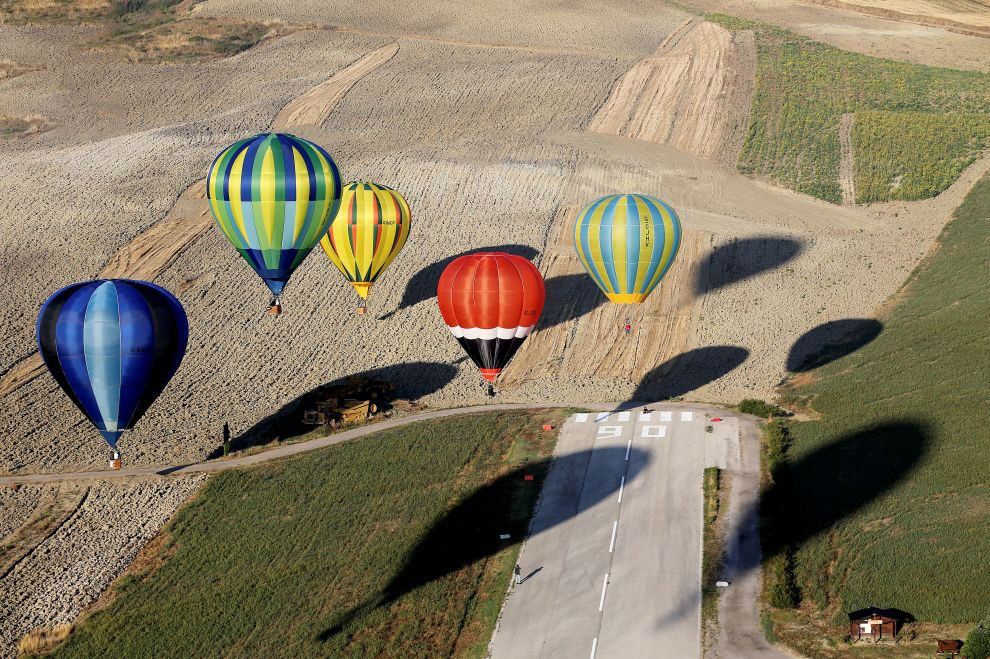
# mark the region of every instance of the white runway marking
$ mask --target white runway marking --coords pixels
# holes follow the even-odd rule
[[[618,521],[615,519],[613,526],[610,543],[609,549],[609,553],[613,553],[615,542]]]
[[[630,438],[627,443],[627,448],[625,456],[625,460],[628,461],[629,459],[630,454],[631,450],[631,444],[632,440]]]
[[[630,412],[626,411],[619,413],[618,420],[620,422],[628,422],[630,419]]]
[[[652,416],[652,412],[641,412],[639,416],[639,421],[650,421]]]
[[[681,421],[692,421],[693,415],[693,413],[689,411],[682,411],[681,414]]]
[[[625,477],[623,476],[621,477],[620,486],[618,499],[618,503],[621,503],[622,499],[624,485]]]
[[[598,637],[594,637],[591,652],[590,659],[595,659],[596,649]]]
[[[651,425],[642,427],[641,436],[643,438],[661,438],[665,437],[665,432],[666,426],[662,425]]]
[[[672,419],[672,412],[668,411],[664,411],[660,412],[660,420],[663,421],[671,421]]]
[[[609,414],[608,412],[599,412],[596,418],[596,422],[600,422],[608,418]]]
[[[588,417],[588,413],[579,413],[575,415],[575,422],[579,423],[583,423],[587,421]]]
[[[600,613],[603,609],[607,586],[608,580],[608,573],[606,573],[604,577],[602,591],[600,599],[599,608]]]

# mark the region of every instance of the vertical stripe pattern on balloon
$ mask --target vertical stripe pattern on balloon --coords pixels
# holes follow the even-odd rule
[[[408,204],[401,194],[386,186],[368,182],[352,182],[344,185],[339,209],[327,233],[321,240],[321,246],[330,260],[354,287],[362,297],[366,296],[368,287],[375,282],[385,268],[393,261],[408,239],[411,223],[411,214]]]
[[[264,133],[235,143],[219,154],[210,168],[207,179],[207,196],[213,216],[226,237],[276,295],[280,293],[292,272],[325,234],[336,212],[341,190],[341,178],[333,160],[327,152],[316,144],[288,134]]]
[[[531,262],[519,256],[498,252],[469,254],[457,258],[445,268],[438,283],[438,302],[444,322],[489,382],[493,382],[534,328],[541,314],[545,300],[545,289],[542,276]]]
[[[56,292],[44,303],[38,317],[36,330],[39,352],[52,375],[74,403],[101,433],[110,445],[114,447],[122,431],[130,429],[158,396],[179,367],[186,348],[188,328],[185,312],[177,299],[164,289],[148,282],[129,280],[100,280],[71,285]]]
[[[593,201],[579,213],[574,230],[575,248],[582,264],[597,285],[614,303],[640,303],[655,288],[673,263],[681,241],[681,227],[677,215],[669,205],[652,196],[636,194],[608,195]]]

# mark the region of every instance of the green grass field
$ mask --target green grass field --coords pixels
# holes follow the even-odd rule
[[[290,459],[213,476],[199,496],[179,512],[167,529],[157,557],[144,557],[138,564],[158,566],[122,577],[112,604],[86,618],[57,653],[61,656],[246,656],[265,657],[366,656],[387,657],[483,657],[557,436],[539,429],[546,420],[558,425],[566,411],[488,412],[417,423]],[[510,541],[499,541],[499,533],[511,533]]]
[[[816,606],[833,625],[845,624],[846,612],[871,605],[903,609],[921,621],[937,623],[976,623],[990,610],[990,534],[987,530],[990,517],[990,351],[990,175],[977,184],[940,237],[938,250],[911,276],[899,304],[882,320],[886,328],[876,339],[855,352],[813,371],[812,381],[794,389],[797,397],[811,396],[813,407],[822,413],[822,420],[792,424],[794,440],[787,456],[785,475],[765,494],[776,511],[789,510],[772,531],[771,555],[790,544],[796,547],[796,572],[804,602]]]
[[[841,203],[839,123],[843,113],[854,113],[852,141],[857,204],[894,199],[911,200],[931,197],[944,190],[990,141],[990,75],[898,62],[844,51],[771,26],[712,13],[706,17],[731,29],[752,29],[756,32],[757,66],[749,129],[738,163],[740,171],[834,203]]]

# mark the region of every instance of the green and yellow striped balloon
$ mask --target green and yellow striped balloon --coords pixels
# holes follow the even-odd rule
[[[325,234],[337,210],[341,193],[341,178],[333,160],[325,150],[311,142],[288,134],[264,133],[237,142],[220,153],[212,164],[207,179],[207,195],[212,213],[224,234],[242,256],[265,282],[277,299],[294,270]]]
[[[575,247],[583,265],[596,283],[612,302],[621,304],[640,303],[658,284],[672,264],[680,244],[681,228],[676,214],[668,205],[655,197],[638,194],[624,194],[602,197],[587,205],[578,216],[575,227]]]
[[[409,235],[411,216],[408,204],[401,194],[391,188],[371,182],[351,182],[344,186],[339,209],[327,233],[321,240],[321,246],[331,261],[353,286],[362,300],[359,312],[366,308],[363,300],[367,298],[370,288],[384,269],[392,262],[405,243]]]

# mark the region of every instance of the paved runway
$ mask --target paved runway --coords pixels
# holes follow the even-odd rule
[[[721,462],[739,453],[735,419],[710,424],[718,427],[714,433],[705,433],[705,410],[658,405],[647,415],[639,408],[621,412],[578,414],[570,417],[563,427],[555,453],[555,460],[519,561],[523,575],[532,575],[510,592],[491,648],[495,659],[542,657],[596,657],[600,659],[646,657],[696,657],[700,655],[700,588],[702,525],[702,475],[708,446],[709,459]]]

